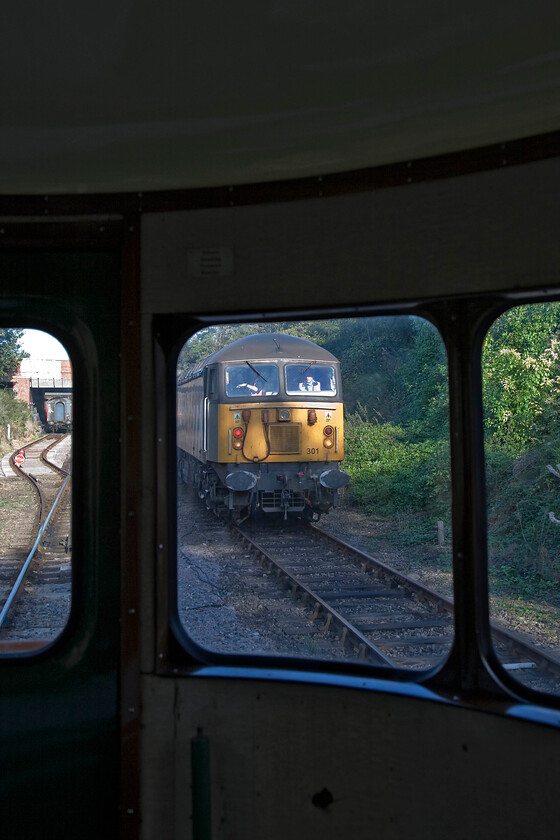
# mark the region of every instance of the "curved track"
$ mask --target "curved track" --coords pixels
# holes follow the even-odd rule
[[[69,609],[71,578],[71,499],[69,471],[66,466],[70,459],[71,439],[68,435],[50,434],[22,447],[26,459],[18,466],[14,452],[10,459],[10,464],[14,471],[34,488],[35,527],[27,529],[19,551],[10,557],[0,559],[0,574],[2,581],[3,598],[0,619],[2,638],[36,646],[28,641],[37,638],[43,643],[53,638],[65,624]]]

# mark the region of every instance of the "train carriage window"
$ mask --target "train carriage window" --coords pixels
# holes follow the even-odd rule
[[[186,633],[199,645],[215,653],[242,653],[346,662],[368,662],[377,666],[422,671],[445,659],[453,638],[447,376],[446,355],[441,337],[430,323],[418,317],[401,316],[207,327],[187,341],[179,356],[177,376],[178,525],[177,536],[178,612]],[[200,379],[188,373],[203,368],[206,356],[225,384],[224,397],[205,404]],[[206,450],[200,445],[200,406],[206,415]],[[303,390],[310,380],[313,390]]]
[[[1,448],[0,487],[1,586],[0,595],[0,644],[3,651],[38,648],[53,640],[66,625],[70,613],[72,541],[71,484],[73,405],[72,367],[65,348],[48,333],[23,329],[0,329],[0,444]]]
[[[510,309],[494,322],[485,339],[482,361],[486,465],[490,611],[495,653],[511,675],[525,686],[549,693],[560,693],[560,303],[540,303]]]

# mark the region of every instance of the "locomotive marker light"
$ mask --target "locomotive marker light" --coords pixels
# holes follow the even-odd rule
[[[242,427],[235,427],[233,430],[233,448],[237,450],[241,449],[243,445],[243,439],[244,433]]]

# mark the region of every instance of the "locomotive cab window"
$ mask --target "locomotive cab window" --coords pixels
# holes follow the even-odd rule
[[[278,394],[278,366],[262,363],[254,360],[240,365],[230,365],[225,367],[225,389],[227,397],[236,398],[243,396],[274,396]]]
[[[336,394],[335,375],[335,369],[331,366],[326,366],[298,364],[289,364],[285,366],[286,382],[286,388],[287,394],[294,395],[298,395],[302,392],[311,393],[320,393],[325,396],[333,396]]]
[[[70,613],[72,544],[71,487],[73,405],[72,367],[65,349],[54,337],[41,331],[22,329],[1,329],[0,334],[0,363],[2,374],[0,393],[0,445],[2,449],[0,475],[0,532],[2,543],[0,566],[2,581],[0,597],[0,643],[2,651],[39,648],[56,637],[66,625]]]
[[[211,654],[243,654],[347,663],[367,663],[387,669],[427,670],[446,659],[453,640],[447,379],[446,354],[437,329],[422,317],[402,316],[208,327],[191,337],[179,354],[176,385],[177,493],[177,609],[187,638]]]

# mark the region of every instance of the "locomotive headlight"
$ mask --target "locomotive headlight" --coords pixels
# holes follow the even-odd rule
[[[333,438],[331,437],[326,437],[323,442],[324,447],[327,448],[332,448],[334,444]]]
[[[289,409],[279,409],[278,412],[278,420],[284,422],[290,421],[291,415],[291,413]]]
[[[244,430],[240,427],[234,427],[232,432],[233,440],[232,445],[234,450],[238,450],[242,449],[243,445]]]

